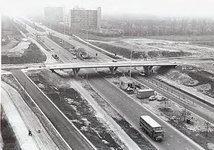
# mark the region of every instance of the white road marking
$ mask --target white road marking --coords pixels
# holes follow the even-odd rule
[[[187,148],[186,146],[186,150],[190,150]]]
[[[167,143],[168,146],[171,146],[169,145],[171,144]]]
[[[180,143],[180,141],[176,141],[179,143]]]
[[[170,135],[171,138],[174,136]]]

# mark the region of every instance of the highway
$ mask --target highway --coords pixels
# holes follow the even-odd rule
[[[187,150],[193,150],[204,149],[198,145],[188,138],[182,134],[177,130],[150,112],[134,101],[129,97],[111,84],[105,80],[101,78],[89,78],[90,83],[96,90],[98,92],[115,108],[119,111],[121,115],[125,117],[128,121],[138,129],[140,130],[138,124],[140,115],[147,114],[151,116],[156,120],[163,126],[166,131],[166,135],[164,141],[161,143],[154,142],[153,140],[150,140],[151,138],[147,136],[147,137],[158,149],[163,150],[182,150],[180,149]],[[55,35],[59,35],[64,38],[66,36],[60,35],[60,33],[54,32]],[[84,68],[84,72],[94,72],[91,70],[85,70]],[[112,59],[108,58],[108,61]],[[101,57],[102,58],[103,57],[99,55],[99,57]],[[141,133],[145,135],[142,131]],[[69,42],[73,44],[71,41]]]
[[[115,109],[119,111],[121,115],[125,117],[128,121],[130,121],[132,125],[139,130],[140,130],[139,125],[139,119],[141,115],[149,115],[162,125],[165,131],[166,131],[164,141],[159,143],[160,142],[156,142],[149,140],[160,150],[190,150],[195,150],[204,149],[198,145],[188,138],[182,134],[177,130],[173,127],[164,121],[163,121],[155,115],[136,102],[127,95],[107,81],[101,78],[95,78],[97,77],[90,78],[90,75],[89,77],[89,81],[91,85],[95,88],[97,92],[101,94]],[[150,137],[146,136],[148,139],[152,139]]]
[[[39,25],[38,23],[35,23],[39,26],[45,30],[46,30],[47,33],[54,33],[53,35],[58,37],[70,43],[76,47],[80,47],[85,49],[88,54],[92,56],[95,56],[96,54],[97,53],[99,57],[103,58],[98,60],[101,61],[109,61],[110,58],[112,61],[112,57],[111,59],[110,57],[105,55],[102,53],[98,52],[94,50],[88,46],[79,42],[76,41],[71,38],[70,37],[72,36],[65,35],[60,33],[48,28],[43,25]],[[33,31],[36,32],[40,34],[41,33],[37,31]]]
[[[45,36],[40,37],[44,40],[45,45],[49,47],[50,48],[52,48],[53,46],[54,49],[50,51],[54,54],[57,54],[60,58],[64,60],[64,62],[68,63],[73,61],[73,55],[67,51],[65,50],[60,46],[47,37]]]
[[[182,134],[177,130],[170,125],[163,121],[159,118],[146,109],[141,105],[137,103],[127,95],[117,88],[102,78],[89,78],[90,83],[96,90],[98,92],[115,108],[119,111],[121,115],[125,117],[132,125],[140,131],[139,126],[138,124],[140,115],[142,115],[146,114],[151,116],[161,124],[164,128],[166,132],[164,141],[159,143],[157,142],[152,141],[150,137],[146,136],[158,149],[163,150],[194,150],[203,149],[198,145],[188,138]],[[60,33],[54,32],[57,36],[59,35],[65,39],[69,37],[68,36],[60,35]],[[106,55],[104,60],[108,58],[108,62],[110,58]],[[102,58],[101,54],[98,56]],[[71,40],[70,43],[72,43],[73,44]]]
[[[14,75],[29,94],[31,97],[43,112],[51,122],[58,131],[63,138],[73,150],[94,150],[94,149],[79,133],[73,126],[57,109],[40,91],[37,87],[35,87],[33,83],[26,77],[22,71],[12,71],[13,75]]]

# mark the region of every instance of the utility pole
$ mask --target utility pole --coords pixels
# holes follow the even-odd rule
[[[86,40],[87,44],[87,49],[86,50],[87,56],[89,56],[88,53],[88,18],[89,20],[87,13],[87,11],[85,11],[86,21],[86,28],[87,32],[86,30],[87,34],[86,32],[87,36],[86,39],[87,37],[87,42]]]
[[[87,26],[87,49],[86,52],[88,56],[88,24]]]
[[[132,46],[131,44],[131,49],[130,60],[131,60],[130,65],[130,73],[129,71],[130,75],[130,79],[131,77],[131,68],[132,56]]]
[[[208,116],[207,115],[207,119],[205,123],[206,125],[206,137],[208,137],[209,129],[210,122],[209,124],[208,120]]]
[[[63,28],[64,32],[63,30],[65,36],[65,20],[63,18],[63,24],[64,30]],[[63,48],[65,44],[65,40],[63,40]]]
[[[2,106],[2,102],[0,105],[1,105],[0,109],[2,109],[0,111],[1,115],[0,122],[1,120],[0,124],[1,124],[0,130],[2,130],[2,123],[3,115]]]

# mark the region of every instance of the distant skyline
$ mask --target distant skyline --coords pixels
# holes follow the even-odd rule
[[[151,15],[155,16],[174,17],[199,17],[214,18],[214,0],[129,0],[131,1],[123,0],[5,0],[2,2],[1,0],[1,14],[18,15],[22,15],[36,13],[42,13],[44,7],[51,6],[57,6],[64,7],[67,9],[71,9],[76,6],[78,6],[87,9],[95,9],[98,7],[102,7],[102,15],[109,15],[114,16],[112,15],[120,16],[124,14],[135,15],[139,16],[140,15]]]

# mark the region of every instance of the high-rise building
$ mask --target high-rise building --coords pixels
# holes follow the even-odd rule
[[[63,7],[45,7],[44,12],[44,21],[47,22],[52,23],[56,23],[63,22],[64,15],[63,14]]]
[[[75,8],[69,11],[69,27],[72,29],[95,29],[100,30],[101,26],[101,7],[98,7],[97,10],[86,10],[78,8]]]

